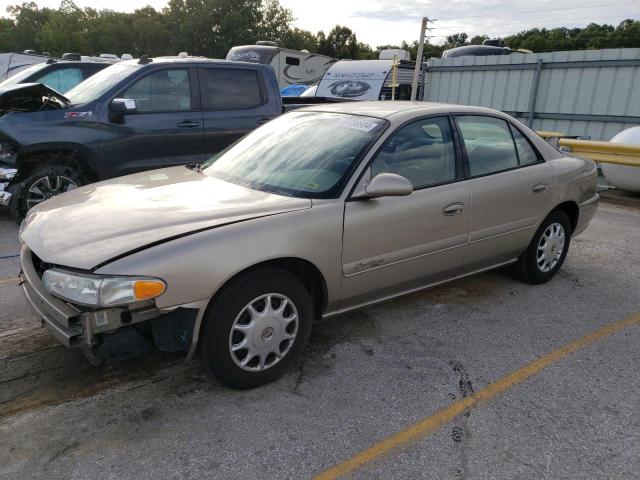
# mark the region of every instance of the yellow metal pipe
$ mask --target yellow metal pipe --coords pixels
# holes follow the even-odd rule
[[[560,138],[564,136],[564,133],[560,132],[552,131],[536,131],[536,133],[540,136],[544,138]]]
[[[573,155],[588,158],[601,163],[607,163],[630,166],[640,167],[640,146],[636,145],[612,143],[608,142],[567,139],[561,138],[558,143],[562,147],[569,147]]]

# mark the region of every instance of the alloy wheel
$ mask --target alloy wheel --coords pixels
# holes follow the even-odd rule
[[[26,200],[27,208],[30,209],[48,199],[52,197],[74,189],[78,188],[78,184],[73,180],[68,177],[61,175],[48,175],[34,181],[29,188],[27,193]]]

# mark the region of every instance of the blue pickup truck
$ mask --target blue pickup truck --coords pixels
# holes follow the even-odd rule
[[[31,207],[53,196],[88,183],[149,169],[182,164],[198,164],[222,150],[249,131],[283,113],[284,109],[275,73],[271,66],[193,57],[143,58],[137,60],[123,61],[102,70],[63,95],[41,83],[18,84],[0,90],[0,206],[9,207],[15,218],[20,220]]]

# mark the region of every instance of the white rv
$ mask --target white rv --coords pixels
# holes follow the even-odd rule
[[[383,50],[380,54],[380,60],[340,60],[332,65],[321,80],[315,93],[316,96],[339,98],[354,100],[392,100],[392,94],[395,100],[409,100],[411,96],[412,82],[415,62],[409,61],[409,52],[398,50],[387,51]],[[417,99],[421,100],[423,96],[422,90],[423,84],[422,75],[419,76]],[[396,64],[395,90],[393,88],[394,79],[393,72],[394,60]]]
[[[237,46],[231,48],[226,56],[227,60],[266,64],[270,65],[275,69],[280,89],[295,84],[313,85],[318,83],[326,72],[337,60],[328,56],[290,49],[280,48],[275,42],[257,42],[257,45]]]

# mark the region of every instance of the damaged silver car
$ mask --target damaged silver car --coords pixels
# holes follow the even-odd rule
[[[84,186],[44,202],[32,209],[20,228],[23,291],[47,327],[64,345],[81,348],[95,363],[117,352],[119,344],[152,340],[161,350],[184,351],[191,359],[198,351],[208,372],[234,388],[251,388],[279,378],[301,353],[311,333],[312,321],[486,270],[511,265],[522,279],[534,284],[548,282],[563,265],[572,238],[586,228],[597,208],[595,163],[558,152],[516,119],[490,109],[439,104],[399,102],[367,102],[308,108],[289,113],[266,124],[203,165],[171,167]]]

